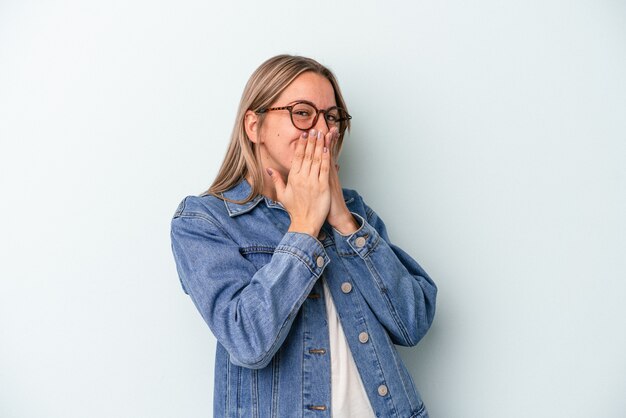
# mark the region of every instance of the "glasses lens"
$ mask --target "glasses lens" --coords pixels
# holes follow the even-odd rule
[[[292,111],[292,119],[295,126],[299,129],[309,129],[312,125],[317,113],[315,108],[309,104],[303,103],[298,103],[293,106]]]
[[[346,123],[348,119],[348,115],[346,111],[338,107],[334,107],[325,112],[325,116],[327,123],[329,127],[337,127],[341,133],[345,129]]]

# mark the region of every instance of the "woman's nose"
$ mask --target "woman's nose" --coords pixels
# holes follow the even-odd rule
[[[325,135],[329,132],[329,128],[326,121],[325,116],[324,114],[320,114],[315,125],[314,124],[313,129],[317,129],[315,130],[322,132],[324,136]]]

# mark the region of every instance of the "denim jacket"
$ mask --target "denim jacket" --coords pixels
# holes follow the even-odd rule
[[[384,223],[355,190],[343,189],[346,204],[361,227],[346,237],[325,222],[317,238],[305,233],[289,232],[290,218],[282,204],[260,195],[246,204],[236,204],[211,196],[188,196],[181,202],[174,215],[171,226],[172,248],[182,288],[188,294],[217,339],[216,360],[214,370],[214,417],[249,417],[260,418],[331,417],[331,379],[329,341],[322,277],[328,285],[349,346],[372,407],[377,417],[426,418],[428,414],[411,377],[393,345],[414,346],[425,334],[433,321],[437,288],[424,270],[405,252],[390,242]],[[250,193],[248,181],[244,180],[223,194],[227,199],[242,200]]]

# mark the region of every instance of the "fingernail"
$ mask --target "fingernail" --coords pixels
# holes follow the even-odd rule
[[[314,129],[313,129],[310,131],[310,135],[313,136],[317,135],[316,134],[316,130]]]
[[[306,131],[302,133],[302,138],[305,139],[308,137],[308,131],[307,133]]]
[[[272,176],[273,172],[270,168],[266,168],[267,173],[271,176]]]
[[[327,153],[328,152],[328,148],[326,147],[324,147],[323,150],[324,153]]]
[[[317,138],[320,139],[324,136],[323,135],[321,131],[318,131],[317,134]]]

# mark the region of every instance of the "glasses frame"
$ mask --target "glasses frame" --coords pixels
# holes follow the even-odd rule
[[[326,109],[319,109],[311,102],[304,100],[300,100],[290,105],[277,107],[259,109],[259,110],[254,113],[266,113],[270,111],[285,110],[289,111],[291,121],[294,127],[302,131],[307,131],[312,128],[317,124],[320,114],[324,113],[324,120],[328,129],[330,129],[327,118],[327,112],[337,109],[345,113],[346,117],[337,120],[338,123],[350,120],[353,117],[344,109],[337,106],[333,106]],[[301,128],[296,125],[293,118],[293,108],[299,104],[307,104],[315,109],[316,114],[311,124],[308,128]],[[341,128],[338,134],[343,134],[347,128],[347,124],[341,124]]]

